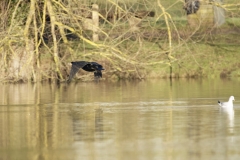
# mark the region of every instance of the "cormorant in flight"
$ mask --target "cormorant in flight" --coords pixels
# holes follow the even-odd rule
[[[77,61],[76,62],[72,62],[71,61],[72,65],[69,77],[67,81],[69,83],[71,80],[79,70],[81,68],[86,71],[90,72],[94,72],[94,76],[95,80],[97,80],[102,77],[102,72],[100,71],[105,69],[99,64],[95,62],[78,61]]]

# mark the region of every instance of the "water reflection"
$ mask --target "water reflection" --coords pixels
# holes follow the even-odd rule
[[[232,80],[223,81],[219,80],[184,80],[173,80],[172,84],[166,80],[112,82],[90,83],[77,83],[54,85],[56,84],[8,84],[0,86],[0,154],[2,159],[59,159],[131,159],[222,159],[222,157],[227,157],[227,159],[234,159],[240,155],[237,142],[240,140],[238,134],[240,131],[237,124],[240,123],[238,101],[234,102],[235,110],[219,110],[217,99],[228,97],[233,94],[237,98],[240,93],[234,88],[239,88],[239,82]],[[220,88],[217,86],[225,86]]]
[[[230,108],[231,109],[224,109],[222,108],[220,109],[225,118],[227,124],[229,129],[228,128],[229,132],[230,133],[234,133],[234,109]]]

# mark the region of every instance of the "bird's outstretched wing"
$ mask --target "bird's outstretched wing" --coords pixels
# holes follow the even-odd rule
[[[85,61],[75,61],[77,62],[72,62],[71,61],[72,65],[69,77],[67,81],[69,83],[71,80],[73,78],[80,68],[82,68],[89,63]]]

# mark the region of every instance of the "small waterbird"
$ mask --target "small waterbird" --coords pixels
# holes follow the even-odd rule
[[[80,68],[86,71],[90,72],[94,72],[94,76],[95,80],[100,80],[98,79],[102,77],[102,73],[101,71],[105,69],[99,64],[95,62],[78,61],[74,61],[76,62],[71,62],[72,65],[69,77],[67,81],[69,83],[75,75],[79,70]]]
[[[233,107],[233,101],[234,99],[235,101],[234,96],[230,96],[229,101],[227,102],[220,102],[218,99],[218,104],[224,109],[232,109]]]

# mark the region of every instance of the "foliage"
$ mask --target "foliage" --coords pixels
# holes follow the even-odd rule
[[[1,1],[0,45],[1,57],[0,64],[3,66],[0,71],[2,76],[0,80],[5,81],[40,81],[50,79],[57,79],[63,82],[68,75],[69,69],[69,62],[79,60],[97,61],[105,66],[106,70],[105,75],[109,78],[144,78],[147,74],[148,69],[155,70],[154,68],[169,70],[163,74],[173,76],[176,66],[183,67],[182,62],[194,61],[197,66],[200,59],[196,59],[194,53],[199,51],[191,52],[192,44],[199,43],[204,43],[207,45],[219,45],[216,37],[221,37],[223,44],[236,43],[239,27],[238,20],[239,15],[238,2],[230,0],[224,4],[215,3],[211,2],[212,5],[221,7],[226,10],[226,23],[220,28],[211,28],[203,29],[199,26],[194,28],[189,28],[185,12],[182,8],[184,2],[180,0],[175,1],[171,0],[160,1],[146,0],[136,0],[132,1],[122,0],[109,0],[105,1],[93,0],[89,1],[83,0],[26,0],[13,1],[8,0],[6,1]],[[97,28],[97,33],[99,37],[99,41],[93,41],[92,36],[96,32],[86,28],[93,24],[86,23],[92,16],[92,3],[99,5],[99,28]],[[188,53],[178,53],[181,50]]]

